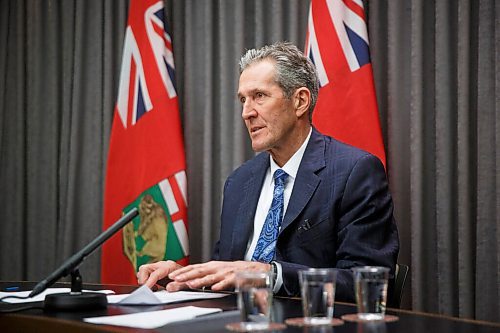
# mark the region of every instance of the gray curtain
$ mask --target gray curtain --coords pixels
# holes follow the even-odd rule
[[[1,0],[0,5],[0,182],[2,207],[0,211],[0,279],[20,279],[39,280],[56,268],[63,260],[81,248],[100,232],[102,220],[102,196],[112,112],[116,96],[122,44],[127,13],[127,2],[93,0],[89,1],[9,1]],[[100,256],[93,255],[81,268],[84,281],[97,281]]]
[[[499,98],[500,2],[493,0],[430,1],[426,0],[398,1],[372,0],[367,4],[370,44],[381,118],[388,159],[388,175],[394,199],[401,242],[400,262],[411,266],[411,277],[403,300],[406,308],[498,322],[500,309],[500,209]],[[100,232],[102,221],[102,194],[111,121],[116,95],[128,1],[80,1],[0,0],[0,203],[0,280],[41,279]],[[176,73],[187,154],[191,253],[193,262],[208,260],[218,233],[222,186],[227,175],[245,160],[253,156],[235,96],[238,79],[237,59],[245,49],[280,40],[288,40],[303,48],[306,31],[308,0],[188,1],[166,1],[166,12],[173,34]],[[96,282],[99,278],[99,255],[93,255],[80,267],[85,281]]]
[[[499,195],[500,147],[499,143],[500,97],[500,1],[415,1],[371,1],[369,7],[369,28],[377,92],[388,152],[389,178],[395,204],[401,242],[400,262],[411,265],[411,305],[415,309],[495,321],[500,321],[500,199]]]

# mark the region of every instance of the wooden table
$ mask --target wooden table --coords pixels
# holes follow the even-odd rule
[[[45,312],[40,308],[16,313],[0,314],[0,332],[4,333],[9,332],[184,332],[229,332],[224,328],[227,323],[238,321],[240,316],[236,310],[236,296],[232,294],[227,297],[216,299],[186,302],[152,307],[146,306],[128,306],[108,305],[107,309],[79,312]],[[414,333],[430,332],[441,333],[487,333],[500,332],[500,323],[483,322],[410,311],[389,309],[386,313],[400,317],[398,321],[389,323],[380,323],[362,324],[346,322],[342,326],[315,328],[301,328],[288,326],[281,332],[362,333],[393,333],[397,332]],[[154,330],[135,329],[115,326],[86,324],[82,319],[86,317],[121,314],[175,308],[188,305],[221,308],[225,311],[221,314],[197,318],[189,321],[170,324]],[[275,297],[273,305],[273,321],[282,322],[286,319],[301,316],[301,303],[299,298],[285,298]],[[130,293],[136,286],[102,285],[85,284],[85,289],[111,289],[118,293]],[[355,306],[347,303],[335,303],[335,317],[357,312]],[[5,292],[5,288],[13,285],[18,286],[23,290],[30,290],[35,284],[31,282],[0,282],[0,290]],[[13,308],[13,304],[0,304],[0,309]],[[69,287],[63,283],[57,283],[58,287]],[[36,305],[42,306],[41,302]]]

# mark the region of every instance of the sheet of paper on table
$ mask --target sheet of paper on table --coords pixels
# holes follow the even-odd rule
[[[188,320],[200,316],[215,313],[223,311],[218,308],[204,308],[192,306],[187,306],[178,308],[163,310],[120,315],[84,318],[85,322],[96,324],[102,324],[122,326],[137,328],[148,329],[158,328],[167,324],[179,321]]]
[[[137,289],[130,294],[107,295],[108,304],[132,305],[151,305],[166,304],[176,302],[206,299],[219,298],[227,296],[229,295],[222,293],[202,292],[188,291],[168,292],[164,290],[162,291],[153,292],[145,285]]]

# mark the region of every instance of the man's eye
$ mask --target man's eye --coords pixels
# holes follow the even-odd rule
[[[241,97],[240,100],[241,103],[244,104],[246,100],[245,97]]]
[[[264,94],[261,92],[257,92],[256,95],[257,98],[261,98],[264,97]]]

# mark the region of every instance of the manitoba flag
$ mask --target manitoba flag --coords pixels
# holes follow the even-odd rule
[[[139,266],[145,263],[168,259],[187,265],[189,256],[187,214],[185,158],[174,75],[174,65],[171,40],[164,17],[163,1],[153,0],[131,0],[124,44],[118,96],[114,114],[107,165],[104,205],[104,228],[108,227],[133,207],[138,207],[139,215],[120,232],[104,244],[102,251],[101,279],[103,283],[137,283],[135,275]]]
[[[374,86],[372,68],[370,61],[369,46],[365,15],[362,0],[312,0],[310,7],[305,52],[316,66],[320,81],[320,89],[317,103],[313,116],[313,124],[322,132],[373,154],[379,158],[385,166],[385,155]]]

